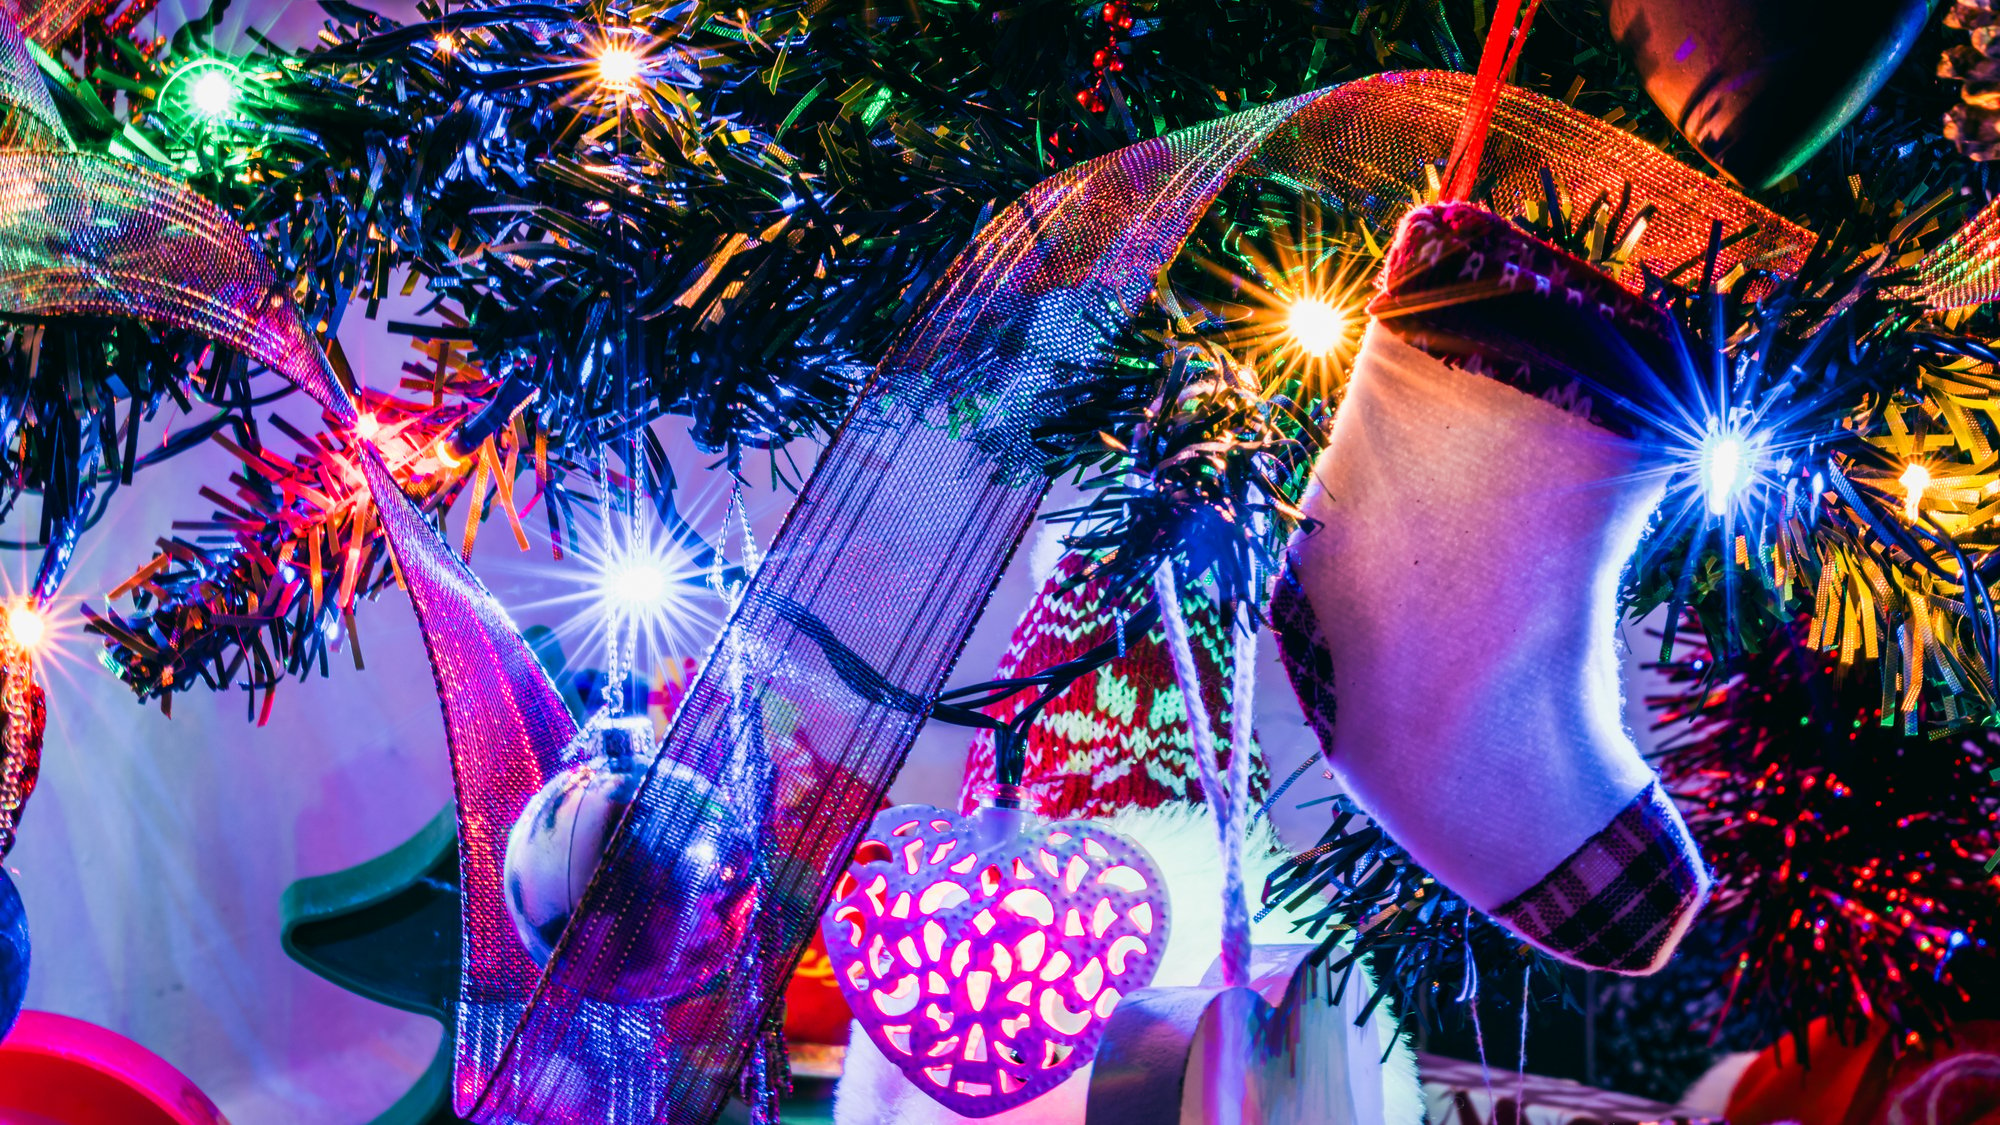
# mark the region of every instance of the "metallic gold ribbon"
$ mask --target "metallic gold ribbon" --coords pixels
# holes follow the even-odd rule
[[[0,712],[5,712],[0,721],[0,859],[6,856],[15,842],[20,817],[34,788],[39,770],[45,723],[45,704],[42,690],[35,682],[35,664],[32,654],[8,628],[0,627]]]

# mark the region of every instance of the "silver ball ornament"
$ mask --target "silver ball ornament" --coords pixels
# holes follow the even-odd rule
[[[613,966],[585,982],[585,991],[597,999],[620,1003],[665,1000],[698,993],[731,968],[754,905],[749,875],[753,856],[745,816],[720,796],[711,784],[680,763],[661,762],[654,783],[667,805],[704,828],[678,855],[658,857],[644,869],[643,884],[617,896],[622,902],[655,902],[669,924],[635,927],[631,908],[607,918],[592,918],[580,938],[595,947],[590,963]],[[508,908],[522,945],[538,964],[546,964],[581,901],[618,824],[639,793],[656,754],[649,720],[635,718],[590,725],[578,738],[595,744],[571,747],[576,763],[551,777],[526,805],[508,835],[503,872]]]

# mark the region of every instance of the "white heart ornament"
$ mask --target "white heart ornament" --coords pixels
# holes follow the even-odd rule
[[[1105,1025],[1121,997],[1150,983],[1166,947],[1169,920],[1163,879],[1144,848],[1094,822],[1046,822],[1022,809],[985,807],[964,818],[930,806],[909,805],[877,814],[821,923],[835,974],[862,1028],[918,1089],[964,1117],[985,1117],[1024,1103],[1053,1088],[1094,1056]]]

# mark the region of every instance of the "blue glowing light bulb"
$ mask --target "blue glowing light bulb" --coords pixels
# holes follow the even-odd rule
[[[1756,452],[1745,438],[1733,430],[1712,427],[1703,442],[1701,450],[1701,480],[1708,512],[1715,517],[1725,514],[1735,498],[1749,482]]]

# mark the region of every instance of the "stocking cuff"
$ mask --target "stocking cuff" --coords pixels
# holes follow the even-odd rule
[[[1656,780],[1604,828],[1532,888],[1493,912],[1494,917],[1526,940],[1563,961],[1637,976],[1655,971],[1664,964],[1709,892],[1710,876],[1685,825],[1662,786]]]
[[[1488,376],[1557,405],[1621,436],[1634,437],[1651,430],[1666,391],[1661,376],[1683,365],[1676,330],[1665,314],[1586,262],[1537,239],[1482,208],[1460,203],[1420,207],[1404,218],[1383,270],[1381,292],[1368,309],[1381,325],[1432,357],[1467,371]]]

